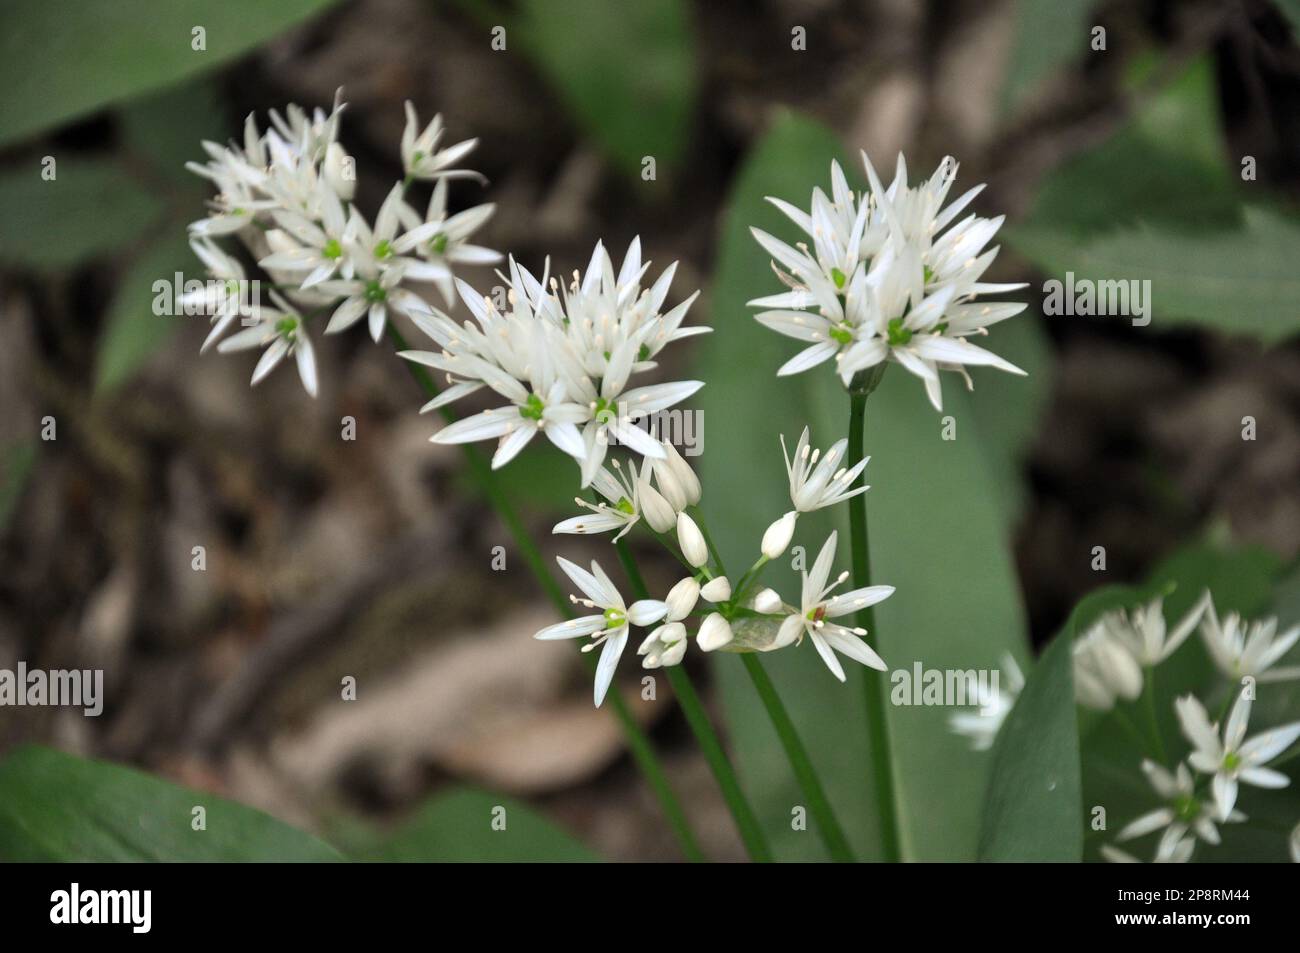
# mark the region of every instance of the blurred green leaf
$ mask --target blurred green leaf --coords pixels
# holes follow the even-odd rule
[[[219,5],[202,0],[122,0],[89,4],[72,0],[9,0],[0,9],[0,86],[6,93],[0,100],[0,145],[22,139],[102,107],[220,66],[330,5],[335,0],[227,0]],[[193,31],[203,27],[206,50],[193,50]]]
[[[1300,623],[1300,562],[1296,562],[1277,584],[1273,598],[1272,611],[1279,616],[1283,626]]]
[[[1081,859],[1083,844],[1083,810],[1079,745],[1071,669],[1073,626],[1051,643],[1028,676],[1026,684],[999,733],[992,754],[992,773],[985,805],[978,857],[981,861],[1041,862],[1076,862]]]
[[[1007,239],[1018,252],[1055,277],[1100,281],[1151,280],[1151,316],[1155,327],[1191,323],[1277,342],[1300,330],[1295,307],[1300,286],[1294,263],[1300,255],[1300,227],[1290,218],[1264,208],[1244,207],[1237,172],[1226,163],[1212,62],[1202,56],[1136,111],[1132,121],[1103,144],[1063,165],[1045,179],[1025,223],[1006,228]],[[1149,58],[1135,68],[1148,73],[1155,67]]]
[[[1293,31],[1299,39],[1300,37],[1300,0],[1274,0],[1290,23]]]
[[[1193,229],[1232,226],[1240,223],[1240,195],[1225,159],[1213,65],[1207,57],[1195,61],[1161,91],[1137,107],[1132,120],[1100,145],[1067,161],[1043,180],[1026,221],[1029,225],[1086,235],[1146,222]],[[1006,234],[1017,249],[1032,252],[1013,227]],[[1141,68],[1148,72],[1152,67],[1144,60]]]
[[[1131,94],[1141,97],[1134,110],[1130,124],[1119,132],[1112,141],[1122,141],[1130,132],[1144,137],[1149,144],[1167,149],[1181,161],[1197,163],[1221,177],[1220,185],[1232,185],[1226,162],[1226,144],[1223,136],[1219,89],[1214,58],[1208,54],[1202,54],[1181,67],[1173,78],[1166,78],[1163,86],[1151,91],[1150,83],[1165,63],[1157,54],[1140,55],[1129,67],[1126,84]]]
[[[112,253],[128,247],[161,215],[163,204],[131,178],[118,163],[103,160],[66,158],[56,162],[54,179],[47,181],[42,176],[42,166],[33,159],[27,168],[9,170],[0,177],[0,207],[6,211],[0,218],[0,260],[45,269],[73,266],[93,256]]]
[[[929,406],[919,381],[895,367],[867,403],[867,474],[873,581],[900,585],[898,593],[877,608],[878,631],[870,638],[893,669],[994,667],[1004,650],[1024,655],[1024,625],[1010,559],[1001,497],[985,451],[1000,452],[1003,441],[984,441],[969,398],[954,377],[945,391],[945,412],[958,419],[957,441],[943,441],[941,417]],[[766,255],[749,234],[751,224],[793,241],[792,224],[762,198],[771,194],[805,206],[814,185],[828,185],[830,161],[842,152],[831,132],[808,120],[789,115],[780,119],[747,160],[734,184],[723,227],[718,273],[712,296],[714,333],[701,341],[695,375],[709,382],[699,396],[705,419],[704,506],[720,547],[729,569],[752,564],[765,526],[790,507],[777,434],[793,439],[810,423],[814,445],[825,447],[846,434],[849,397],[828,366],[782,380],[774,375],[795,344],[757,324],[744,301],[776,290]],[[948,708],[891,707],[889,720],[904,819],[904,850],[909,859],[973,858],[987,762],[947,729]],[[855,670],[847,684],[837,684],[808,645],[771,654],[763,660],[796,723],[858,856],[871,857],[877,849],[861,677]],[[770,725],[737,660],[723,657],[715,662],[740,771],[779,858],[822,858],[817,837],[791,830],[789,810],[802,799]],[[833,524],[825,512],[801,516],[796,542],[814,555]],[[771,567],[766,581],[789,598],[798,588],[787,559]],[[1008,414],[1029,397],[1013,388],[999,398]],[[841,525],[840,565],[848,564],[848,536]],[[979,374],[974,401],[985,397],[978,389],[990,375]],[[929,590],[942,579],[942,599]],[[1012,426],[1004,443],[1015,443]]]
[[[36,445],[33,440],[8,446],[0,454],[0,460],[3,464],[3,474],[0,478],[0,532],[7,528],[34,466],[36,457]]]
[[[686,143],[698,86],[695,39],[688,7],[682,0],[642,0],[633,4],[615,4],[602,0],[570,0],[562,5],[539,0],[521,0],[518,20],[509,25],[509,42],[518,37],[522,47],[571,110],[577,121],[594,137],[626,173],[640,175],[643,156],[654,156],[659,166],[670,166],[680,158]]]
[[[1089,48],[1090,35],[1087,29],[1087,16],[1093,0],[1017,0],[1015,7],[1016,22],[1015,37],[1003,90],[1003,108],[1013,108],[1048,77]]]
[[[1022,226],[1014,231],[1017,250],[1063,282],[1068,271],[1074,273],[1074,280],[1107,281],[1150,280],[1150,315],[1155,328],[1194,323],[1230,333],[1251,334],[1270,344],[1287,338],[1300,331],[1296,305],[1300,298],[1300,224],[1263,208],[1246,208],[1241,229],[1195,235],[1157,225],[1139,225],[1081,241],[1067,233],[1045,228]]]
[[[192,279],[201,274],[200,267],[183,234],[178,232],[145,249],[130,266],[119,285],[108,313],[98,346],[96,368],[96,391],[102,393],[121,385],[172,337],[184,317],[154,313],[154,303],[159,294],[154,287],[157,281],[167,281],[167,290],[163,292],[173,303],[176,295],[175,275],[179,272]]]
[[[1027,490],[1022,474],[1024,458],[1036,433],[1052,389],[1054,370],[1050,345],[1045,332],[1043,317],[1032,306],[1019,317],[999,323],[994,329],[996,353],[1027,372],[1027,377],[988,373],[981,375],[970,408],[982,439],[995,491],[1003,503],[1006,526],[1013,526],[1020,514]]]
[[[201,144],[202,140],[225,141],[229,132],[223,106],[212,83],[205,80],[195,80],[128,103],[119,111],[119,129],[123,143],[129,152],[148,161],[157,173],[186,193],[206,194],[208,183],[185,168],[186,161],[205,161]],[[186,208],[191,217],[199,218],[199,206]]]
[[[393,862],[592,862],[600,859],[577,841],[522,803],[493,794],[467,789],[455,789],[432,799],[416,812],[411,820],[390,834],[356,846],[354,853],[361,860]],[[494,821],[505,824],[504,829],[494,829]]]
[[[0,761],[0,859],[11,862],[236,861],[335,861],[343,859],[333,848],[256,810],[205,793],[190,790],[123,766],[80,758],[42,747],[23,747]],[[206,808],[206,830],[191,829],[193,807]]]

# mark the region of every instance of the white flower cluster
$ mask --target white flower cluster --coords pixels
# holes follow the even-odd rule
[[[1108,712],[1120,702],[1133,702],[1151,687],[1144,673],[1169,659],[1199,625],[1208,656],[1229,683],[1228,700],[1237,697],[1221,731],[1217,721],[1212,723],[1202,702],[1190,694],[1176,699],[1175,708],[1180,727],[1191,748],[1185,762],[1178,762],[1172,770],[1150,759],[1143,762],[1142,769],[1163,805],[1126,825],[1116,837],[1122,842],[1162,830],[1154,855],[1155,862],[1182,862],[1191,859],[1197,840],[1213,845],[1220,842],[1217,824],[1245,821],[1247,817],[1236,809],[1239,783],[1272,789],[1289,785],[1288,776],[1265,766],[1300,738],[1300,721],[1245,738],[1255,684],[1300,677],[1300,669],[1274,666],[1300,639],[1300,625],[1278,635],[1275,618],[1246,625],[1236,613],[1220,622],[1208,590],[1170,632],[1166,628],[1161,597],[1127,612],[1121,609],[1106,613],[1074,642],[1073,671],[1076,697],[1081,706]],[[1111,861],[1126,862],[1135,858],[1108,844],[1102,852]],[[1210,777],[1209,792],[1198,789],[1193,772]]]
[[[211,181],[217,189],[208,216],[190,225],[191,244],[213,279],[232,288],[243,284],[247,274],[238,260],[215,244],[223,235],[238,238],[279,290],[270,294],[275,307],[206,291],[188,296],[209,304],[213,325],[203,349],[220,339],[239,317],[249,326],[220,342],[219,352],[265,348],[251,380],[255,385],[287,356],[294,355],[303,385],[313,397],[317,392],[316,363],[307,325],[316,315],[331,314],[324,333],[340,333],[365,317],[373,339],[379,340],[392,309],[412,317],[435,313],[409,283],[433,282],[449,305],[453,299],[454,265],[496,263],[500,254],[469,241],[494,212],[494,205],[482,205],[454,214],[448,214],[448,179],[477,174],[453,167],[477,145],[474,139],[440,148],[443,126],[439,116],[421,131],[414,108],[408,102],[401,151],[406,177],[392,188],[372,224],[354,205],[355,163],[337,140],[343,104],[337,100],[329,113],[317,109],[312,115],[291,104],[284,115],[270,111],[271,126],[262,133],[251,115],[246,120],[242,144],[203,143],[209,161],[187,164],[193,172]],[[423,215],[407,203],[407,191],[414,180],[433,180],[432,196]]]
[[[1246,738],[1252,702],[1249,692],[1239,692],[1222,730],[1217,722],[1212,723],[1202,703],[1190,694],[1177,699],[1175,706],[1182,731],[1192,749],[1185,762],[1179,762],[1173,773],[1148,759],[1142,767],[1163,805],[1135,819],[1121,830],[1116,839],[1122,842],[1162,830],[1154,856],[1154,862],[1185,862],[1191,859],[1197,840],[1214,846],[1221,842],[1216,824],[1244,822],[1249,818],[1236,808],[1240,783],[1273,790],[1288,786],[1291,780],[1283,773],[1267,766],[1300,738],[1300,721],[1285,725]],[[1101,852],[1113,862],[1129,862],[1133,857],[1108,845]],[[1210,777],[1210,792],[1202,792],[1194,781],[1192,770]]]
[[[603,465],[596,473],[591,486],[605,499],[594,503],[577,496],[574,501],[579,506],[590,511],[590,515],[576,516],[556,524],[552,533],[581,535],[617,530],[614,541],[618,540],[643,518],[652,531],[659,534],[668,532],[676,526],[678,518],[688,507],[699,503],[702,494],[700,482],[691,467],[669,441],[662,441],[662,456],[648,459],[638,474],[635,462],[628,465],[630,476],[625,475],[618,459],[611,459],[612,472]]]
[[[964,736],[969,740],[972,750],[979,751],[990,750],[1007,716],[1013,707],[1025,685],[1023,673],[1012,655],[1004,652],[1001,661],[1007,680],[1005,689],[1000,685],[992,686],[981,682],[977,683],[974,710],[955,713],[949,717],[949,726],[954,733]]]
[[[1120,609],[1103,614],[1074,644],[1073,670],[1077,702],[1098,711],[1109,711],[1119,700],[1134,701],[1143,691],[1143,668],[1152,668],[1171,656],[1199,625],[1207,653],[1222,674],[1237,685],[1244,677],[1265,683],[1300,678],[1300,667],[1274,667],[1276,663],[1300,641],[1300,624],[1278,635],[1276,618],[1245,624],[1235,612],[1220,622],[1208,590],[1168,635],[1160,597],[1130,613]]]
[[[841,439],[824,453],[811,448],[808,428],[803,429],[795,454],[785,458],[793,509],[771,525],[762,539],[760,559],[733,585],[700,525],[689,511],[700,502],[700,483],[689,465],[667,441],[661,445],[662,455],[651,459],[640,468],[612,461],[613,472],[601,466],[592,482],[603,501],[575,500],[587,513],[556,524],[552,532],[582,534],[615,531],[615,542],[642,521],[691,572],[666,595],[663,612],[643,614],[644,621],[630,618],[613,586],[593,597],[589,578],[607,579],[594,562],[590,575],[562,558],[559,563],[592,604],[617,613],[605,621],[616,628],[627,618],[636,624],[658,623],[637,649],[647,670],[682,663],[689,644],[688,622],[693,615],[700,616],[695,638],[700,651],[713,652],[736,642],[736,623],[760,618],[768,624],[770,636],[759,644],[745,646],[740,650],[773,651],[809,638],[827,667],[842,682],[846,677],[836,653],[881,671],[887,665],[863,639],[867,630],[833,621],[879,602],[895,592],[892,586],[869,586],[831,595],[849,576],[846,571],[831,579],[838,535],[832,531],[810,570],[804,570],[798,607],[787,605],[773,589],[759,587],[758,578],[767,562],[780,556],[791,542],[798,515],[838,503],[866,490],[852,487],[868,460],[846,466],[842,463],[847,441]],[[605,646],[596,687],[597,705],[603,697],[627,639],[609,636],[609,626],[598,626],[596,616],[544,628],[536,637],[546,639],[589,636]],[[697,612],[700,599],[711,607]]]
[[[836,371],[847,388],[857,375],[891,360],[923,380],[927,394],[936,409],[943,408],[939,371],[958,371],[970,386],[966,366],[986,365],[1021,375],[1025,372],[967,339],[987,332],[988,327],[1023,311],[1023,303],[985,303],[975,300],[979,295],[1017,290],[1026,285],[981,282],[999,249],[985,250],[1005,218],[957,217],[984,188],[974,187],[944,208],[944,201],[957,173],[957,163],[948,156],[929,179],[909,188],[905,160],[899,155],[894,180],[886,190],[863,152],[870,192],[855,195],[838,163],[831,163],[832,195],[815,188],[809,212],[774,197],[768,199],[809,237],[793,247],[756,227],[750,231],[772,258],[774,270],[788,291],[752,300],[749,305],[764,309],[755,316],[765,326],[809,345],[780,368],[778,375],[796,374],[834,358]]]
[[[656,357],[668,343],[711,330],[703,326],[681,327],[698,291],[665,313],[662,309],[677,265],[670,265],[648,289],[640,285],[650,263],[642,263],[639,237],[633,240],[617,273],[603,244],[597,244],[584,274],[575,273],[566,288],[544,271],[540,279],[511,259],[502,303],[457,279],[456,287],[475,320],[458,325],[440,312],[415,317],[417,325],[438,344],[440,351],[407,351],[401,356],[446,373],[448,388],[423,408],[430,411],[487,386],[508,403],[455,422],[432,437],[436,442],[455,443],[499,439],[492,466],[501,467],[521,451],[538,431],[579,462],[583,489],[596,481],[612,439],[653,462],[666,459],[665,447],[636,423],[693,395],[704,382],[687,381],[630,387],[633,376],[657,368]]]

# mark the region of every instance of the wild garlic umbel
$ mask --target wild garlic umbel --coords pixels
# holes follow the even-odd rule
[[[271,280],[273,308],[264,307],[258,296],[224,294],[211,310],[212,328],[203,349],[215,343],[219,352],[264,348],[251,382],[257,384],[287,356],[294,355],[304,388],[316,397],[318,384],[310,323],[326,319],[324,334],[340,333],[365,318],[371,337],[378,342],[392,310],[412,317],[431,313],[431,305],[410,285],[431,282],[450,304],[456,265],[497,263],[501,255],[469,241],[495,210],[490,204],[447,215],[448,180],[477,175],[454,166],[476,146],[475,139],[440,147],[444,127],[438,115],[421,131],[414,108],[408,103],[400,153],[407,176],[392,187],[372,222],[353,202],[356,184],[355,162],[338,140],[344,105],[338,97],[331,110],[309,113],[295,105],[270,113],[270,125],[262,132],[251,114],[246,120],[242,144],[202,143],[209,160],[187,166],[216,186],[207,217],[190,224],[191,245],[215,282],[242,286],[247,276],[240,262],[217,243],[225,237],[239,242]],[[408,203],[408,190],[417,179],[436,183],[424,214]],[[222,339],[238,320],[244,329]]]
[[[699,854],[660,766],[616,685],[630,643],[643,669],[666,676],[753,859],[770,859],[765,837],[687,673],[694,652],[739,655],[778,736],[831,857],[843,861],[855,856],[762,657],[807,642],[836,681],[857,681],[865,701],[868,748],[861,751],[883,859],[905,857],[886,704],[889,665],[873,615],[883,601],[933,598],[931,579],[895,579],[884,551],[883,584],[873,579],[867,536],[867,402],[890,363],[921,379],[932,406],[942,410],[941,374],[980,366],[1025,373],[973,340],[1026,309],[1024,303],[984,300],[1026,285],[985,281],[1003,218],[967,213],[982,185],[948,202],[958,165],[946,157],[930,177],[911,187],[902,155],[888,188],[864,154],[867,189],[859,194],[832,161],[830,195],[814,187],[809,210],[769,197],[807,238],[793,245],[752,228],[785,291],[752,298],[756,321],[806,345],[774,373],[780,378],[830,362],[848,393],[847,430],[770,433],[771,468],[784,467],[789,499],[743,530],[748,566],[724,565],[741,529],[709,522],[710,493],[744,493],[743,472],[732,486],[707,488],[660,422],[686,405],[708,381],[674,378],[671,345],[714,329],[686,321],[701,292],[674,295],[675,261],[656,274],[636,237],[618,259],[597,239],[583,269],[553,269],[549,256],[528,265],[473,242],[493,214],[491,203],[449,213],[449,184],[479,175],[459,167],[476,141],[445,144],[441,116],[422,127],[409,102],[399,152],[403,172],[371,219],[355,205],[355,164],[338,139],[343,104],[329,110],[272,112],[265,131],[249,116],[241,144],[203,143],[208,160],[190,167],[217,187],[208,215],[190,226],[191,244],[213,282],[183,298],[212,318],[204,350],[261,349],[253,384],[291,356],[307,392],[318,394],[314,339],[364,323],[376,342],[386,333],[430,399],[420,409],[443,418],[431,441],[457,445],[558,613],[533,638],[577,642],[593,670],[593,704],[614,708],[688,855]],[[1127,769],[1159,803],[1125,822],[1097,852],[1112,861],[1135,859],[1118,845],[1155,835],[1154,860],[1185,861],[1218,842],[1223,825],[1251,824],[1248,788],[1280,788],[1290,783],[1277,766],[1300,737],[1300,721],[1249,733],[1256,685],[1300,678],[1300,667],[1281,663],[1300,639],[1300,625],[1279,633],[1276,620],[1219,616],[1208,590],[1172,624],[1166,624],[1163,594],[1102,612],[1077,631],[1061,658],[1077,703],[1090,718],[1116,719],[1142,753]],[[495,480],[539,435],[572,462],[573,507],[551,530],[569,548],[593,545],[574,536],[607,536],[625,576],[616,582],[607,559],[555,558],[574,592],[569,596]],[[1006,654],[1007,683],[976,687],[945,724],[979,752],[997,748],[1033,680]],[[1183,738],[1162,738],[1155,686],[1158,671],[1190,644],[1197,628],[1218,683],[1207,691],[1180,692],[1165,713]],[[798,551],[817,553],[788,593],[764,578],[809,529],[808,513],[842,506],[850,544],[848,568],[840,561],[841,530],[822,531]],[[663,590],[650,592],[628,542],[634,533],[679,567]],[[501,264],[494,287],[479,287],[456,273],[462,266]],[[227,294],[247,283],[254,267],[269,280],[266,297]],[[409,320],[427,340],[412,348],[392,321]],[[460,418],[454,407],[463,400],[476,409]],[[492,441],[491,461],[473,445]],[[414,191],[430,191],[418,212]]]
[[[1023,312],[1024,303],[983,303],[978,296],[1022,289],[1025,283],[991,283],[980,280],[997,255],[998,248],[986,249],[1005,217],[983,218],[972,214],[953,225],[959,215],[984,189],[976,185],[944,208],[944,201],[957,175],[957,162],[947,156],[928,180],[909,188],[905,158],[900,153],[893,182],[885,189],[867,155],[862,156],[871,191],[855,194],[837,161],[831,164],[831,197],[815,187],[808,212],[774,196],[768,199],[807,235],[809,241],[790,245],[755,227],[753,237],[773,257],[773,269],[787,291],[750,300],[762,325],[809,345],[779,368],[778,375],[796,374],[833,359],[836,372],[847,388],[856,376],[888,361],[897,363],[921,379],[936,411],[943,409],[939,371],[955,371],[970,385],[967,367],[985,365],[1021,375],[1025,372],[967,339],[985,335],[989,326]]]

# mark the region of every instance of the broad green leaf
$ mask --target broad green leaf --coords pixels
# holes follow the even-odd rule
[[[1027,679],[1026,684],[1000,731],[992,753],[992,774],[985,803],[979,853],[981,861],[1042,862],[1078,862],[1084,845],[1079,742],[1074,701],[1071,662],[1072,627],[1052,641]]]
[[[224,108],[212,81],[193,80],[126,104],[118,113],[121,141],[129,153],[149,163],[158,177],[177,188],[179,195],[206,195],[210,184],[184,167],[187,161],[203,161],[205,157],[201,145],[202,140],[225,141],[230,134]],[[193,219],[201,216],[201,202],[186,199],[185,213]]]
[[[129,247],[161,215],[162,203],[128,174],[119,164],[107,160],[72,158],[56,159],[53,179],[44,179],[41,164],[34,158],[25,160],[25,167],[11,168],[0,177],[0,207],[5,210],[0,219],[0,261],[45,269],[73,266],[95,256],[110,254]]]
[[[1275,2],[1281,10],[1290,24],[1293,31],[1297,38],[1300,39],[1300,0],[1275,0]]]
[[[976,373],[976,391],[969,395],[956,379],[945,382],[944,413],[956,419],[956,440],[942,440],[940,417],[924,398],[919,381],[895,366],[868,401],[866,449],[873,456],[868,468],[868,511],[873,579],[899,587],[895,595],[877,607],[875,644],[896,674],[899,669],[993,669],[1006,651],[1022,659],[1027,654],[1026,627],[1010,546],[1010,521],[998,481],[1012,471],[991,463],[1003,447],[985,438],[972,405],[995,396],[982,394],[981,385],[996,372]],[[890,707],[889,720],[897,758],[909,856],[919,859],[968,859],[974,854],[984,781],[989,767],[988,755],[970,751],[966,741],[947,730],[952,707]],[[1015,389],[1008,389],[1003,408],[1014,407]],[[999,328],[993,328],[990,345],[996,351]],[[1021,378],[1025,399],[1031,391]]]
[[[34,465],[36,457],[36,445],[34,440],[10,445],[0,450],[0,465],[4,466],[0,478],[0,532],[7,528],[16,508]]]
[[[13,862],[234,861],[335,861],[343,859],[332,847],[257,810],[202,792],[187,789],[130,768],[80,758],[42,747],[23,747],[0,761],[0,860]],[[192,811],[197,805],[206,809],[206,830],[192,830]]]
[[[509,26],[509,42],[518,41],[581,124],[628,174],[641,175],[643,157],[652,156],[660,168],[678,162],[685,147],[698,86],[695,42],[690,12],[683,0],[642,0],[633,4],[614,4],[601,0],[569,0],[561,5],[538,0],[522,0],[518,22]]]
[[[1006,237],[1019,253],[1064,282],[1070,272],[1076,281],[1150,281],[1152,328],[1197,324],[1232,333],[1252,334],[1270,343],[1287,338],[1300,329],[1295,307],[1300,286],[1293,264],[1300,252],[1300,224],[1266,208],[1243,208],[1236,169],[1226,163],[1212,62],[1201,57],[1151,100],[1138,108],[1131,123],[1101,145],[1062,166],[1044,180],[1026,222],[1006,229]]]
[[[356,845],[353,853],[361,860],[399,862],[592,862],[600,859],[580,843],[524,804],[498,795],[469,789],[456,789],[435,797],[418,810],[413,818],[390,833]]]
[[[1026,220],[1029,225],[1085,235],[1146,222],[1192,229],[1237,226],[1240,222],[1239,191],[1226,163],[1212,61],[1203,57],[1195,61],[1156,96],[1139,104],[1132,120],[1103,143],[1063,164],[1043,180]],[[1016,229],[1008,228],[1007,237],[1016,248],[1023,248]]]
[[[1197,163],[1220,178],[1219,186],[1230,186],[1227,162],[1227,145],[1223,136],[1219,89],[1214,58],[1208,54],[1203,54],[1190,61],[1172,78],[1147,96],[1150,81],[1166,63],[1154,53],[1137,57],[1129,69],[1127,84],[1131,92],[1139,97],[1129,126],[1116,135],[1112,142],[1122,141],[1128,131],[1144,137],[1149,144],[1173,148],[1171,158]]]
[[[96,109],[218,67],[330,5],[335,0],[226,0],[218,5],[202,0],[115,0],[103,3],[86,3],[75,0],[8,0],[0,10],[0,87],[6,91],[0,102],[0,145],[61,125]],[[201,51],[194,30],[203,29]]]
[[[868,507],[874,582],[896,584],[900,591],[877,608],[878,632],[871,638],[893,670],[910,673],[916,660],[928,668],[991,669],[1006,649],[1024,655],[1023,624],[1008,548],[1002,503],[983,439],[968,397],[954,376],[945,389],[945,411],[957,419],[958,440],[941,440],[941,419],[927,403],[920,381],[893,367],[868,402]],[[755,560],[763,529],[791,506],[777,434],[794,441],[805,424],[811,425],[814,445],[824,448],[847,433],[849,397],[828,366],[780,380],[774,374],[798,345],[760,326],[744,301],[777,290],[766,255],[749,234],[751,224],[793,241],[792,224],[762,199],[769,194],[806,206],[813,186],[828,187],[830,162],[842,151],[831,133],[813,122],[789,115],[780,119],[743,166],[728,202],[710,322],[716,330],[701,342],[695,376],[708,382],[699,397],[704,416],[703,507],[728,568],[736,574]],[[973,858],[987,761],[948,731],[949,707],[891,707],[888,714],[904,820],[904,848],[909,859]],[[764,655],[764,662],[803,738],[839,817],[860,858],[877,852],[861,669],[842,685],[827,671],[809,644]],[[791,831],[790,809],[803,801],[773,730],[738,661],[720,657],[715,664],[742,779],[780,859],[810,859],[824,856],[815,833]],[[826,512],[801,516],[795,541],[813,558],[834,523]],[[789,600],[798,592],[789,553],[763,577]],[[848,528],[840,526],[839,567],[849,564]],[[989,375],[976,373],[975,401]],[[1006,399],[1026,401],[1026,391],[1012,391]],[[950,783],[933,784],[939,773]]]
[[[1022,225],[1014,233],[1018,251],[1064,282],[1068,271],[1073,273],[1076,289],[1080,280],[1103,282],[1150,281],[1151,326],[1155,329],[1194,323],[1230,333],[1251,334],[1271,344],[1300,332],[1295,302],[1300,301],[1300,273],[1295,266],[1300,257],[1300,223],[1262,208],[1246,208],[1242,228],[1195,235],[1158,225],[1139,225],[1083,240],[1057,230]]]
[[[1093,4],[1092,0],[1017,0],[1015,7],[1016,20],[1015,35],[1002,97],[1004,108],[1012,108],[1042,83],[1050,75],[1081,56],[1089,49],[1090,37],[1087,15]]]
[[[1026,494],[1026,487],[1022,476],[1025,456],[1036,433],[1051,390],[1054,371],[1051,351],[1044,325],[1045,320],[1032,306],[1020,316],[997,325],[991,333],[992,348],[1002,357],[1025,371],[1026,377],[992,372],[980,375],[975,393],[969,402],[983,442],[995,489],[1004,506],[1004,518],[1008,526],[1014,525]]]
[[[166,290],[161,293],[166,300],[174,303],[176,274],[180,273],[188,279],[198,278],[202,271],[183,235],[179,232],[145,249],[128,269],[114,296],[98,346],[96,370],[96,387],[99,392],[106,392],[122,384],[171,338],[183,320],[203,320],[202,317],[185,317],[155,313],[155,303],[161,294],[155,290],[155,282],[166,282]]]

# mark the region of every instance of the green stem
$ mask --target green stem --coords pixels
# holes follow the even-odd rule
[[[1142,734],[1129,716],[1117,706],[1113,710],[1117,721],[1143,756],[1148,756],[1148,741]]]
[[[884,681],[887,674],[864,666],[862,670],[867,713],[869,744],[883,858],[894,863],[901,859],[900,839],[886,714]],[[865,493],[860,493],[849,500],[849,509],[853,586],[857,588],[870,586],[870,564]],[[864,457],[865,415],[867,393],[854,390],[850,394],[850,412],[848,460],[857,461]],[[874,609],[869,606],[857,612],[857,624],[868,631],[879,645],[874,623]],[[864,485],[865,475],[860,474],[852,486]]]
[[[744,605],[748,594],[747,590],[757,584],[759,577],[769,560],[767,556],[763,555],[755,562],[735,584],[733,601],[738,605]]]
[[[620,694],[614,691],[606,697],[624,733],[630,751],[660,804],[686,858],[692,861],[701,861],[705,858],[683,810],[649,741]],[[572,617],[573,609],[562,588],[552,575],[544,558],[498,483],[486,457],[472,444],[463,444],[462,449],[476,484],[482,489],[514,540],[515,545],[537,581],[556,608],[566,618]],[[437,395],[438,387],[424,366],[409,361],[404,361],[416,381],[430,398]],[[405,339],[389,321],[388,334],[398,351],[409,349]],[[442,416],[450,423],[457,418],[448,406],[441,408]],[[584,660],[592,671],[598,663],[590,653],[581,653]]]
[[[665,667],[665,672],[695,738],[716,779],[751,860],[759,862],[769,862],[773,859],[760,825],[740,786],[734,770],[718,738],[689,677],[681,665]],[[619,540],[616,544],[618,555],[637,598],[644,599],[649,597],[644,580],[625,540]]]
[[[838,862],[853,862],[856,858],[836,817],[806,750],[772,682],[755,653],[742,653],[741,658],[759,696],[766,708],[805,796],[821,837],[832,859]]]
[[[1236,692],[1241,689],[1229,690],[1220,708],[1214,721],[1215,726],[1221,725],[1231,706],[1236,696]]]

